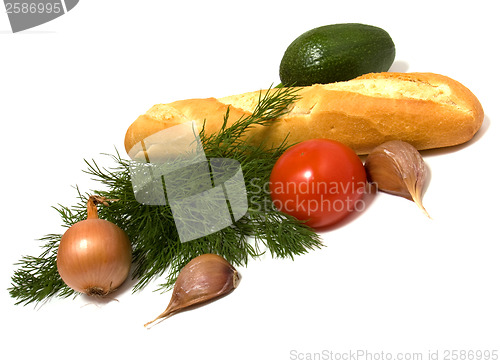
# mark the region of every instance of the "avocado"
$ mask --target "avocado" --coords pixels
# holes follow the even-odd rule
[[[281,61],[279,72],[281,82],[285,86],[309,86],[317,83],[322,84],[349,80],[367,73],[388,71],[395,58],[395,45],[389,34],[385,30],[374,26],[356,23],[342,23],[323,26],[307,31],[294,40],[287,48]]]

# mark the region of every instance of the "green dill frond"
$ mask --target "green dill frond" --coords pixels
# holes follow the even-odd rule
[[[291,258],[322,246],[319,236],[310,228],[293,218],[274,209],[267,186],[272,168],[279,157],[286,149],[285,142],[273,148],[265,148],[261,145],[254,145],[243,138],[247,130],[258,125],[269,125],[287,112],[289,106],[297,100],[297,88],[279,88],[262,92],[257,106],[252,115],[240,119],[231,125],[227,123],[230,111],[228,107],[220,132],[208,136],[203,128],[199,134],[207,158],[228,158],[237,160],[241,166],[248,194],[248,213],[232,225],[209,235],[187,242],[180,242],[170,205],[147,205],[139,203],[136,199],[131,181],[129,161],[121,158],[118,152],[114,155],[109,155],[113,164],[110,168],[101,167],[94,161],[85,161],[87,174],[102,185],[102,189],[92,191],[85,196],[77,189],[77,203],[69,208],[59,205],[55,208],[61,216],[62,226],[68,228],[77,222],[86,218],[86,201],[90,194],[118,200],[107,207],[99,207],[99,217],[114,223],[124,230],[132,243],[133,255],[133,267],[132,276],[135,280],[134,292],[139,291],[159,276],[165,276],[165,281],[159,284],[158,290],[165,291],[172,287],[181,268],[195,257],[204,253],[214,253],[222,256],[235,266],[243,266],[267,251],[275,258]],[[24,257],[18,262],[19,268],[14,273],[9,291],[18,304],[44,301],[52,297],[68,297],[76,293],[65,285],[57,272],[56,259],[58,246],[61,236],[55,234],[44,237],[43,253],[38,257]]]

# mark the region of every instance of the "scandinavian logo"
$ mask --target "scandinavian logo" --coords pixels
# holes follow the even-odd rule
[[[35,1],[29,0],[4,0],[6,10],[13,33],[29,29],[48,22],[63,15],[75,7],[80,0],[39,0]]]
[[[201,141],[194,122],[187,122],[163,130],[146,138],[137,146],[140,151],[129,165],[132,184],[136,201],[146,205],[166,205],[170,206],[180,240],[185,242],[208,235],[231,225],[244,216],[248,209],[247,192],[240,163],[236,160],[224,158],[212,158],[208,160],[204,152]]]

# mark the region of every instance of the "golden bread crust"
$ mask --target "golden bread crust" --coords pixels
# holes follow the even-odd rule
[[[480,103],[473,93],[460,83],[446,76],[430,73],[396,73],[384,72],[364,75],[350,81],[299,88],[299,100],[291,106],[289,112],[270,126],[253,128],[245,136],[253,143],[263,143],[268,147],[280,145],[286,137],[288,144],[314,138],[327,138],[339,141],[349,146],[359,154],[366,154],[379,144],[391,140],[402,140],[410,143],[420,150],[457,145],[470,140],[479,129],[484,118],[484,113]],[[169,127],[186,121],[195,120],[200,131],[204,123],[207,134],[218,132],[229,106],[230,110],[229,125],[241,117],[251,114],[258,102],[261,90],[247,93],[220,98],[182,100],[167,104],[155,105],[130,126],[125,136],[125,146],[127,153],[131,154],[132,147],[150,135]]]

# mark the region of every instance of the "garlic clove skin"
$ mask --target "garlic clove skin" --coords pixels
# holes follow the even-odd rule
[[[365,164],[368,180],[376,185],[379,190],[413,200],[429,219],[430,216],[422,204],[422,197],[424,185],[427,177],[427,169],[422,157],[418,150],[410,144],[406,142],[396,140],[383,143],[372,150],[366,159]]]
[[[182,310],[211,301],[224,296],[232,292],[238,285],[241,279],[240,275],[234,267],[226,260],[220,256],[213,254],[203,254],[191,260],[180,272],[173,289],[172,297],[166,310],[155,319],[145,324],[147,326],[160,319],[165,319]]]

